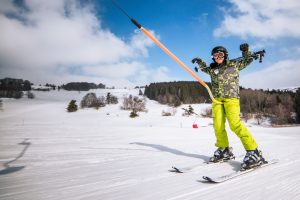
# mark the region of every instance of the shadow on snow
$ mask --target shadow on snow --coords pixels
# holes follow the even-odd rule
[[[205,160],[203,161],[208,161],[210,157],[204,155],[200,155],[196,154],[186,153],[182,151],[165,146],[156,144],[151,144],[138,142],[130,143],[130,144],[134,144],[144,146],[150,147],[156,149],[160,151],[167,152],[177,155],[182,156],[190,157]]]
[[[7,162],[6,162],[3,164],[4,168],[3,170],[0,170],[0,175],[3,175],[16,172],[21,170],[25,168],[25,166],[10,166],[12,163],[23,157],[23,156],[31,144],[31,143],[27,141],[30,139],[23,139],[25,140],[18,144],[20,145],[24,145],[24,147],[23,149],[17,157]]]

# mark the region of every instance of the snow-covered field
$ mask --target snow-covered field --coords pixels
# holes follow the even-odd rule
[[[75,200],[79,199],[104,200],[132,200],[203,199],[242,200],[252,199],[273,200],[300,200],[300,127],[273,128],[246,123],[257,141],[266,159],[279,158],[279,163],[244,175],[232,180],[218,184],[204,183],[201,177],[205,175],[221,175],[237,170],[245,153],[239,140],[232,132],[228,131],[230,140],[236,156],[236,161],[211,166],[203,164],[214,152],[214,135],[212,125],[212,119],[200,117],[182,117],[182,108],[178,108],[175,116],[163,117],[161,113],[169,108],[153,101],[147,100],[148,113],[139,113],[140,117],[133,119],[129,118],[129,111],[121,111],[119,107],[122,103],[124,95],[132,94],[137,95],[139,90],[110,90],[113,95],[119,96],[119,104],[107,106],[98,110],[92,109],[81,109],[73,114],[65,111],[70,100],[75,99],[78,104],[86,93],[60,91],[44,92],[35,92],[36,99],[3,99],[3,111],[0,111],[0,199],[7,200],[61,200]],[[193,170],[184,174],[176,174],[168,171],[173,165],[181,167],[199,165]],[[210,105],[193,105],[195,112],[199,113]],[[105,96],[108,90],[96,90],[97,95]],[[191,128],[195,119],[199,129]]]

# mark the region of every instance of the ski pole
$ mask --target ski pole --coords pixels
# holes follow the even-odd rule
[[[212,93],[208,85],[199,77],[189,68],[176,56],[169,50],[157,39],[145,28],[140,25],[136,20],[132,18],[126,13],[124,9],[123,9],[113,0],[111,0],[115,6],[119,9],[130,19],[132,23],[138,27],[141,31],[155,43],[167,54],[172,58],[182,67],[191,75],[203,86],[205,87],[208,92],[210,97],[214,103],[217,103],[222,104],[214,98]]]

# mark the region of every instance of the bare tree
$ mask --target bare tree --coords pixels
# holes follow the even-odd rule
[[[121,106],[121,109],[126,110],[132,110],[130,117],[136,117],[139,115],[136,113],[141,112],[147,112],[146,107],[146,99],[144,98],[140,98],[136,96],[129,95],[129,97],[125,97],[123,102],[123,106]]]
[[[146,99],[144,98],[140,98],[136,96],[129,95],[129,97],[125,97],[123,102],[123,106],[121,106],[121,109],[126,110],[136,110],[138,112],[144,112],[148,111],[146,109]]]
[[[81,106],[81,108],[89,108],[93,107],[97,109],[101,108],[99,107],[103,107],[107,104],[105,104],[105,98],[103,97],[99,97],[98,99],[95,93],[89,93],[85,95],[82,100],[80,104]]]

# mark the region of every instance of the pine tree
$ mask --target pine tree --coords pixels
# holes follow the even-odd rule
[[[140,88],[139,90],[139,95],[142,96],[143,94],[142,90]]]
[[[76,112],[78,110],[78,106],[76,104],[76,100],[71,100],[67,108],[67,111],[70,112]]]
[[[110,93],[107,93],[106,99],[106,103],[109,104],[118,104],[118,98]]]
[[[106,103],[109,104],[111,103],[111,94],[112,93],[108,92],[106,98]]]
[[[189,115],[190,115],[194,113],[194,110],[192,106],[190,104],[188,109]]]

